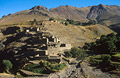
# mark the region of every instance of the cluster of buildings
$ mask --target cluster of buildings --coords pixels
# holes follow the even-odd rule
[[[58,62],[60,63],[62,59],[62,56],[65,50],[67,50],[71,49],[71,44],[67,44],[63,43],[59,40],[60,39],[56,37],[51,35],[51,34],[44,29],[44,30],[43,32],[43,28],[37,27],[31,27],[27,28],[24,28],[24,32],[26,33],[26,37],[24,36],[22,40],[20,41],[27,44],[22,48],[24,49],[20,49],[24,52],[24,55],[30,60],[38,60],[42,59],[45,60]],[[17,49],[16,53],[16,55],[18,51],[19,52]]]

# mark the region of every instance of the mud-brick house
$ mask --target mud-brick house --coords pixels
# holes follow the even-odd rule
[[[61,45],[60,43],[60,47],[59,50],[62,51],[66,50],[70,50],[72,46],[70,45],[72,44],[68,44],[62,43]]]

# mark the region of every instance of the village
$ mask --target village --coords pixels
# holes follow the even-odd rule
[[[27,56],[28,54],[30,58],[35,60],[39,60],[41,59],[51,61],[55,61],[59,63],[60,63],[62,58],[62,54],[63,54],[65,50],[70,50],[71,48],[71,44],[67,44],[63,43],[60,42],[59,38],[52,36],[49,32],[43,31],[41,33],[41,29],[38,27],[39,28],[35,27],[32,27],[28,28],[24,28],[27,36],[29,37],[25,37],[24,36],[23,41],[24,42],[28,43],[23,47],[26,47],[27,49],[26,53],[28,53]],[[24,39],[24,37],[26,39],[25,41]],[[22,37],[21,40],[22,42]],[[17,52],[16,53],[17,55]]]
[[[50,34],[52,33],[48,32],[47,32],[43,25],[39,25],[39,26],[26,27],[20,28],[19,30],[15,30],[20,32],[16,32],[18,33],[14,35],[16,36],[11,36],[6,39],[4,43],[3,41],[2,44],[4,44],[6,47],[7,45],[12,46],[8,49],[5,49],[6,53],[10,53],[11,54],[8,54],[12,56],[11,60],[17,61],[16,62],[16,64],[19,64],[18,69],[22,67],[24,67],[29,64],[39,64],[40,62],[40,61],[44,60],[49,62],[53,62],[59,64],[65,63],[63,61],[64,56],[64,52],[71,49],[71,44],[67,44],[60,41],[60,39]],[[21,72],[28,75],[30,74],[26,72],[30,72],[31,71],[23,70],[22,68]],[[14,27],[13,27],[14,29],[16,28]],[[9,44],[7,43],[10,42]]]

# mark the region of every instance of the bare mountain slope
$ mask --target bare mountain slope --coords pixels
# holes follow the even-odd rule
[[[75,20],[87,21],[86,17],[89,12],[90,7],[79,8],[66,5],[67,6],[62,6],[55,8],[50,9],[50,13],[51,12],[57,16],[57,18],[60,18],[67,19],[67,18]]]
[[[101,5],[93,6],[79,8],[66,5],[67,6],[62,6],[55,8],[53,8],[49,10],[45,7],[41,6],[36,6],[32,8],[29,10],[22,11],[6,16],[4,16],[4,17],[0,19],[0,23],[1,25],[4,24],[9,24],[20,23],[33,20],[33,19],[42,20],[47,20],[51,17],[57,18],[60,19],[65,19],[70,18],[68,19],[78,20],[84,22],[90,20],[88,19],[93,19],[98,21],[99,23],[107,25],[115,24],[119,23],[118,18],[120,18],[120,6],[116,6],[114,5],[110,6],[106,5],[99,4]]]
[[[46,8],[42,6],[36,6],[34,7],[29,10],[22,11],[6,16],[5,16],[1,19],[0,20],[0,24],[14,24],[21,23],[29,21],[33,21],[34,19],[41,20],[48,20],[50,16],[49,17],[50,14],[47,9],[48,8],[44,9]]]

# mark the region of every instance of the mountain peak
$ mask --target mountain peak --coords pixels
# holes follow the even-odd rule
[[[100,4],[98,5],[100,6],[104,6],[106,5]]]
[[[97,5],[102,8],[105,8],[105,5],[101,4]]]
[[[89,13],[88,12],[87,18],[90,19],[95,19],[100,15],[106,12],[107,11],[105,7],[105,5],[101,4],[100,4],[96,6],[92,6]]]
[[[36,6],[30,9],[31,10],[41,10],[48,11],[48,8],[45,7],[40,5],[41,6]]]

